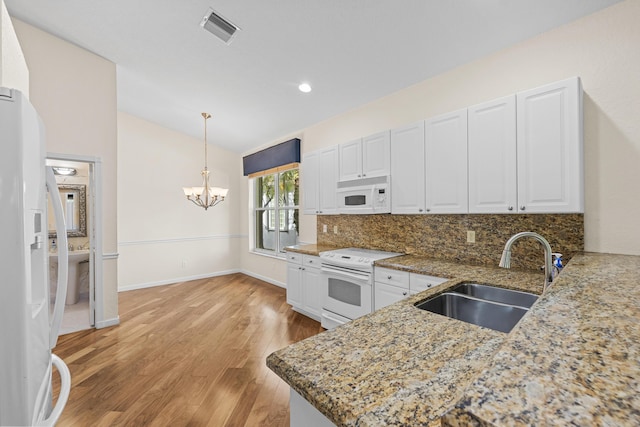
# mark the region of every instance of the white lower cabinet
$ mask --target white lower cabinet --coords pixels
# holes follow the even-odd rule
[[[392,304],[405,298],[410,295],[409,282],[409,273],[407,272],[379,267],[375,267],[374,272],[374,311]]]
[[[410,291],[411,295],[418,293],[431,288],[435,286],[439,285],[449,280],[450,279],[433,276],[414,273],[410,273],[409,278],[410,287]]]
[[[331,422],[328,418],[301,396],[292,388],[290,388],[290,427],[335,427],[335,424]]]
[[[392,304],[413,295],[441,284],[450,279],[427,275],[412,273],[380,267],[375,267],[374,309],[376,310]]]
[[[301,255],[297,253],[287,253],[287,302],[298,312],[316,320],[320,320],[322,304],[322,288],[320,266],[320,258],[315,256],[305,255]]]

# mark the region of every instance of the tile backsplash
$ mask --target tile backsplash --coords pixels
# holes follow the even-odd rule
[[[330,215],[317,217],[317,244],[341,247],[357,247],[399,252],[424,256],[442,260],[460,262],[477,265],[498,265],[505,242],[513,235],[522,231],[532,231],[540,234],[548,240],[554,252],[562,252],[564,260],[569,260],[573,255],[584,250],[584,214],[519,214],[509,215],[499,214],[435,215]],[[538,269],[544,262],[542,245],[533,239],[523,239],[515,243],[512,252],[512,268]],[[475,231],[475,243],[467,243],[467,231]],[[327,232],[323,233],[323,225],[327,225]],[[332,232],[336,226],[339,233]]]

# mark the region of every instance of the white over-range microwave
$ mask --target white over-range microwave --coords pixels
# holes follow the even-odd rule
[[[378,177],[366,178],[356,180],[339,182],[337,185],[338,205],[339,212],[342,214],[366,214],[391,213],[390,176],[387,175]]]

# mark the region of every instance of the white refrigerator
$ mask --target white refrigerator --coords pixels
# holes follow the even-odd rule
[[[69,370],[62,360],[50,352],[56,343],[65,301],[67,274],[67,247],[62,206],[52,170],[45,166],[44,128],[38,114],[21,92],[0,86],[0,394],[0,426],[48,426],[55,425],[67,401],[71,382]],[[59,243],[59,276],[54,305],[52,309],[48,278],[48,254],[47,195],[48,188],[52,197]],[[51,379],[54,371],[54,365],[61,378],[60,392],[53,406]]]

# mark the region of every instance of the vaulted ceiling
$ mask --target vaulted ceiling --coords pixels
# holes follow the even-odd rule
[[[620,0],[231,0],[28,0],[5,0],[10,15],[93,52],[117,64],[118,109],[198,138],[202,136],[201,111],[210,112],[214,117],[209,123],[209,142],[237,152],[245,152],[326,119],[614,4]],[[227,45],[201,27],[199,23],[210,7],[240,28],[232,43]],[[303,81],[310,82],[314,91],[304,94],[296,87]]]

